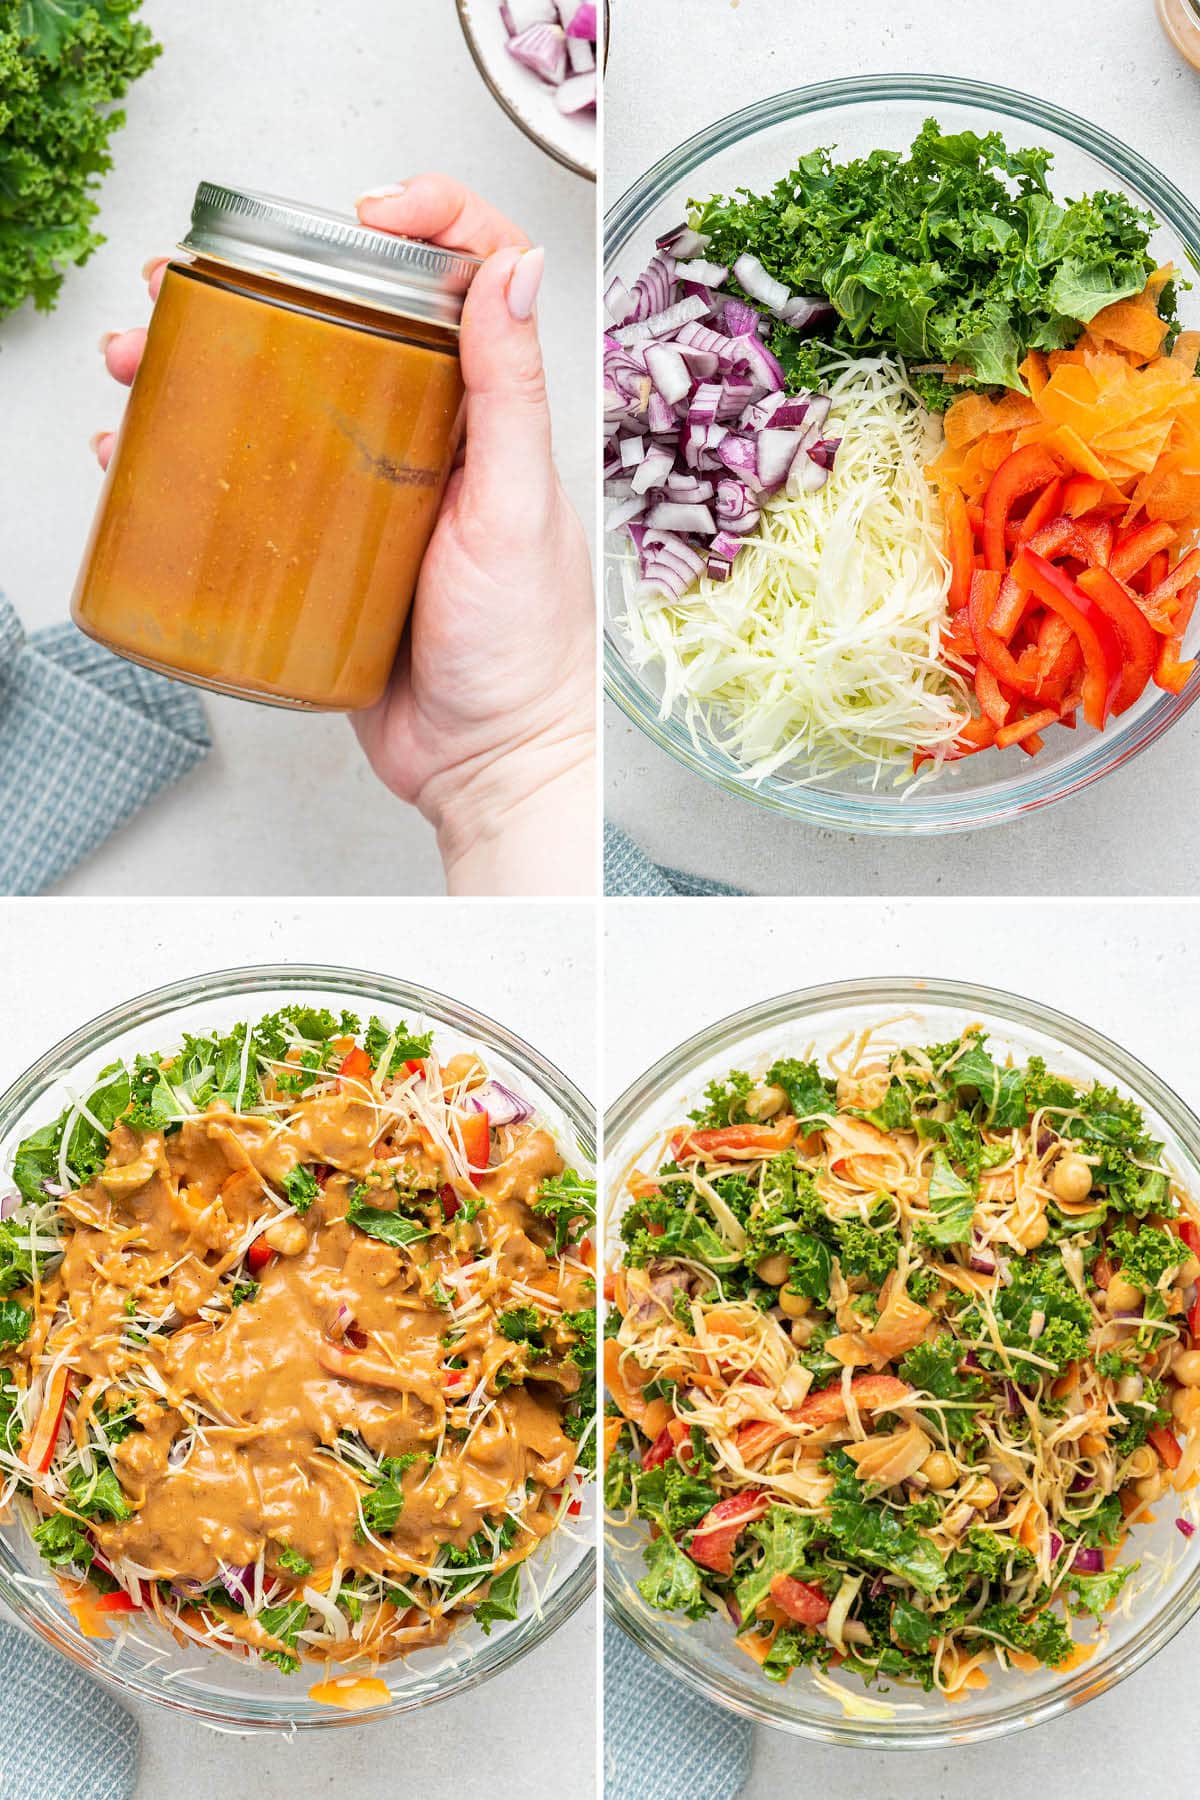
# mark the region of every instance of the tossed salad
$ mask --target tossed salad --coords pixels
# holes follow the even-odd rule
[[[317,1684],[311,1695],[341,1706],[382,1704],[388,1690],[362,1670],[446,1639],[468,1617],[484,1627],[518,1616],[524,1560],[577,1506],[594,1457],[595,1288],[583,1235],[594,1216],[593,1185],[567,1168],[551,1130],[471,1052],[441,1060],[431,1032],[298,1006],[120,1064],[17,1148],[0,1224],[0,1506],[14,1508],[86,1636],[159,1624],[180,1642],[257,1658],[289,1674],[314,1657],[358,1681]]]
[[[605,347],[607,527],[627,540],[625,627],[635,663],[662,669],[662,708],[728,751],[755,781],[774,773],[808,782],[855,764],[870,779],[936,776],[945,764],[993,747],[1037,753],[1050,726],[1100,729],[1137,702],[1150,684],[1179,693],[1195,670],[1182,649],[1200,586],[1200,332],[1179,330],[1176,273],[1149,254],[1154,220],[1120,195],[1100,192],[1060,204],[1049,189],[1050,152],[1008,149],[998,134],[944,133],[929,119],[907,154],[882,150],[842,163],[827,149],[806,154],[772,192],[697,201],[635,284],[610,283]]]
[[[1200,1209],[1174,1178],[1138,1107],[1111,1087],[1074,1085],[1034,1057],[1023,1067],[994,1060],[979,1029],[947,1044],[896,1047],[870,1032],[821,1067],[791,1058],[715,1083],[656,1155],[626,1175],[620,1230],[624,1253],[606,1281],[605,1503],[616,1520],[642,1519],[650,1530],[640,1590],[648,1605],[692,1619],[716,1616],[769,1679],[784,1681],[800,1666],[917,1683],[953,1696],[987,1683],[989,1667],[1069,1669],[1108,1615],[1152,1578],[1155,1559],[1139,1555],[1137,1524],[1158,1503],[1176,1513],[1182,1544],[1195,1530],[1200,1446]]]

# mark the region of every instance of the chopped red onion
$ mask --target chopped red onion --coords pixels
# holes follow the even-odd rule
[[[742,546],[742,540],[725,530],[721,530],[713,540],[711,548],[713,553],[732,564]]]
[[[593,70],[567,76],[557,87],[555,102],[560,112],[569,115],[595,108],[597,104],[597,73]]]
[[[547,83],[556,87],[566,79],[568,64],[565,33],[559,24],[537,23],[520,32],[508,41],[508,51],[515,60]]]
[[[743,254],[734,262],[733,273],[739,284],[751,298],[773,311],[777,311],[789,302],[790,292],[786,286],[771,276],[757,258],[749,254]]]
[[[665,501],[654,506],[648,514],[648,523],[652,526],[666,531],[714,536],[717,528],[712,511],[706,505],[678,503]]]
[[[568,37],[596,44],[598,35],[597,10],[593,0],[576,0],[576,5],[565,4],[559,0],[558,9],[564,20]]]
[[[724,557],[710,553],[705,562],[705,572],[709,579],[721,582],[728,580],[732,571],[732,566],[730,561]]]
[[[1190,1538],[1194,1535],[1196,1527],[1189,1521],[1179,1516],[1175,1522],[1177,1528],[1186,1538]]]
[[[723,322],[725,330],[731,338],[759,333],[760,315],[756,310],[740,300],[731,298],[725,301],[723,312]]]
[[[255,1564],[240,1566],[219,1562],[218,1567],[221,1584],[230,1595],[248,1607],[254,1605],[254,1580]]]
[[[1069,1492],[1074,1493],[1090,1491],[1095,1484],[1094,1477],[1081,1473],[1071,1481]]]
[[[500,9],[507,31],[516,36],[538,22],[561,22],[555,0],[503,0]]]
[[[535,1108],[512,1090],[493,1079],[488,1085],[469,1098],[472,1110],[486,1112],[491,1124],[496,1126],[522,1123],[534,1116]]]
[[[757,444],[757,474],[762,487],[769,490],[783,486],[799,446],[802,433],[798,430],[779,430],[769,428],[759,432]]]
[[[612,334],[620,344],[628,346],[671,335],[681,326],[697,319],[707,310],[703,302],[695,298],[678,301],[662,311],[648,315],[618,329]]]
[[[678,276],[686,282],[696,283],[708,289],[719,288],[727,278],[729,271],[727,266],[708,262],[697,257],[678,262]]]
[[[620,325],[630,318],[636,307],[636,301],[620,277],[614,277],[606,289],[604,295],[604,303],[610,318],[614,323]]]
[[[708,245],[708,239],[683,223],[655,240],[658,251],[666,251],[678,258],[690,258],[703,254]]]
[[[1006,1411],[1011,1414],[1017,1414],[1022,1410],[1021,1401],[1018,1389],[1014,1383],[1006,1380],[1004,1386]]]
[[[0,1220],[8,1220],[21,1205],[21,1196],[15,1192],[0,1197]]]
[[[647,369],[658,393],[672,406],[687,398],[691,389],[691,380],[687,364],[679,351],[672,346],[661,344],[652,344],[647,346],[645,353]]]
[[[1104,1557],[1102,1549],[1078,1547],[1075,1552],[1071,1566],[1073,1571],[1088,1574],[1104,1572]]]
[[[1056,1560],[1062,1549],[1064,1541],[1059,1533],[1052,1529],[1049,1534],[1049,1546],[1051,1561]]]
[[[596,69],[596,52],[594,43],[568,34],[567,39],[568,58],[573,72],[582,73]]]
[[[779,319],[792,329],[801,331],[832,322],[836,315],[835,308],[827,300],[798,295],[788,300],[778,312]]]

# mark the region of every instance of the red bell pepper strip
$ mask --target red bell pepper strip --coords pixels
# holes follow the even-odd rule
[[[1155,672],[1156,683],[1166,691],[1176,693],[1181,691],[1197,668],[1197,661],[1193,659],[1183,662],[1179,661],[1184,635],[1190,623],[1197,599],[1197,587],[1194,583],[1173,621],[1176,633],[1162,640]]]
[[[71,1389],[70,1371],[61,1363],[51,1377],[42,1399],[41,1409],[24,1454],[29,1466],[44,1474],[50,1468]]]
[[[1182,1451],[1177,1439],[1166,1427],[1156,1426],[1147,1431],[1147,1440],[1153,1447],[1168,1470],[1173,1470],[1178,1467],[1182,1459]]]
[[[985,496],[983,542],[985,568],[1003,574],[1008,564],[1005,535],[1010,515],[1017,501],[1030,492],[1041,489],[1060,478],[1060,467],[1051,454],[1040,445],[1029,445],[1008,456],[994,472]]]
[[[1048,484],[1036,498],[1022,519],[1009,527],[1012,544],[1014,548],[1028,541],[1064,510],[1062,503],[1065,483],[1060,478]]]
[[[1153,555],[1140,573],[1131,579],[1130,584],[1139,593],[1144,596],[1165,579],[1169,571],[1169,551],[1161,550]]]
[[[419,1076],[423,1076],[425,1071],[424,1059],[406,1059],[404,1066],[408,1072]]]
[[[1161,608],[1192,581],[1200,578],[1200,546],[1184,556],[1170,573],[1145,594],[1146,610]]]
[[[1068,575],[1028,548],[1020,553],[1014,566],[1014,578],[1031,589],[1037,599],[1065,618],[1079,641],[1084,660],[1083,709],[1085,719],[1097,730],[1102,730],[1121,678],[1121,644],[1109,619]]]
[[[95,1612],[112,1614],[129,1613],[140,1610],[142,1606],[128,1592],[119,1589],[98,1596],[92,1604]]]
[[[990,627],[1002,641],[1010,642],[1022,623],[1031,604],[1031,596],[1014,581],[1010,575],[1005,575],[1001,583],[997,600],[991,614]]]
[[[960,760],[986,749],[994,745],[996,728],[994,721],[983,717],[969,719],[960,729],[952,746],[939,752],[942,762]],[[919,749],[913,752],[912,765],[915,774],[923,762],[934,760],[935,751]]]
[[[1176,541],[1177,532],[1165,522],[1143,524],[1134,530],[1119,543],[1113,553],[1110,564],[1111,571],[1119,580],[1128,581],[1142,569],[1157,552],[1168,549]]]
[[[1200,1259],[1200,1226],[1190,1219],[1181,1219],[1174,1222],[1173,1228],[1181,1240],[1187,1247],[1190,1253]]]
[[[996,734],[996,747],[1001,749],[1020,744],[1024,748],[1028,746],[1028,741],[1045,727],[1058,721],[1059,713],[1057,708],[1050,708],[1035,713],[1026,718],[1002,727]],[[1039,743],[1038,748],[1044,747]]]
[[[763,1489],[749,1489],[720,1501],[704,1516],[697,1527],[687,1551],[692,1561],[723,1575],[732,1574],[732,1553],[735,1542],[747,1526],[765,1515],[770,1503],[769,1495]]]
[[[487,1169],[490,1156],[490,1133],[489,1120],[486,1111],[475,1111],[468,1114],[459,1115],[460,1134],[469,1169],[473,1172],[481,1172]]]
[[[784,1573],[774,1576],[770,1586],[771,1599],[789,1618],[804,1625],[815,1626],[825,1622],[832,1605],[820,1588]]]
[[[966,606],[969,596],[971,578],[974,570],[974,551],[973,536],[965,502],[959,490],[951,489],[945,496],[943,504],[947,541],[947,554],[951,569],[948,603],[952,613]]]
[[[460,1201],[453,1187],[449,1184],[445,1184],[438,1189],[438,1197],[441,1203],[444,1222],[448,1222],[454,1218],[460,1209]]]
[[[1077,538],[1087,549],[1086,561],[1092,566],[1108,567],[1111,560],[1114,536],[1114,528],[1111,520],[1103,518],[1083,518],[1075,521],[1074,530]]]
[[[676,1132],[671,1141],[673,1154],[676,1158],[713,1160],[728,1154],[772,1155],[788,1148],[795,1138],[798,1123],[792,1115],[786,1115],[773,1125],[738,1124],[726,1127]]]
[[[1123,661],[1118,687],[1112,702],[1113,715],[1123,713],[1139,698],[1153,675],[1159,653],[1160,639],[1138,606],[1118,580],[1106,568],[1094,567],[1081,572],[1078,579],[1080,587],[1109,619],[1121,642]]]
[[[355,1046],[344,1058],[338,1069],[339,1086],[343,1088],[369,1082],[371,1073],[371,1062],[366,1050],[360,1046]]]
[[[1010,703],[1003,693],[1000,684],[992,670],[985,662],[981,661],[976,666],[974,681],[975,692],[983,713],[998,726],[1003,726],[1010,712]]]
[[[855,1405],[861,1409],[872,1411],[888,1407],[913,1392],[909,1384],[897,1377],[884,1374],[866,1374],[853,1377],[849,1385]],[[846,1417],[846,1403],[840,1380],[809,1395],[791,1416],[801,1423],[819,1427]]]
[[[658,1435],[643,1456],[642,1463],[643,1470],[649,1470],[661,1466],[673,1455],[675,1448],[675,1440],[668,1425]]]
[[[251,1244],[247,1252],[247,1265],[254,1274],[258,1274],[273,1261],[275,1253],[260,1235]]]
[[[978,655],[1003,685],[1029,698],[1037,698],[1036,678],[1021,669],[1006,643],[997,635],[990,623],[999,592],[1000,577],[994,570],[977,571],[972,581],[968,612],[972,632]]]

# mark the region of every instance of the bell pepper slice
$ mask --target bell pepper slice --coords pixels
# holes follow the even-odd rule
[[[1005,696],[998,680],[991,668],[981,660],[976,667],[974,679],[975,692],[983,714],[998,726],[1004,726],[1012,706]]]
[[[776,1154],[788,1148],[795,1139],[797,1128],[796,1118],[788,1113],[774,1125],[743,1124],[678,1132],[672,1137],[672,1152],[676,1157],[699,1158],[714,1160],[729,1154],[760,1156]]]
[[[1173,621],[1175,629],[1172,635],[1162,639],[1155,671],[1155,681],[1165,692],[1180,693],[1197,668],[1197,660],[1179,661],[1184,635],[1189,625],[1197,602],[1198,585],[1194,583]]]
[[[737,1539],[748,1525],[764,1516],[771,1501],[764,1489],[746,1489],[719,1502],[706,1513],[697,1527],[686,1552],[692,1561],[723,1575],[732,1574],[732,1551]]]
[[[1010,528],[1014,548],[1026,542],[1063,511],[1062,500],[1066,483],[1060,478],[1048,484],[1035,499],[1023,518]]]
[[[1000,575],[992,569],[975,572],[972,580],[968,614],[977,654],[1004,686],[1023,696],[1034,699],[1038,697],[1035,675],[1027,673],[1019,666],[1008,645],[997,633],[991,623],[1000,588]]]
[[[1138,699],[1152,677],[1158,658],[1161,640],[1140,608],[1127,591],[1108,569],[1095,567],[1081,572],[1078,581],[1081,588],[1110,620],[1121,642],[1123,661],[1119,684],[1111,706],[1114,715],[1122,713]]]
[[[1122,663],[1121,642],[1108,617],[1068,575],[1031,549],[1021,551],[1014,566],[1014,578],[1029,588],[1041,603],[1063,616],[1081,645],[1085,671],[1082,689],[1084,719],[1097,730],[1102,730],[1120,681]]]
[[[100,1595],[92,1602],[93,1608],[97,1613],[107,1613],[111,1614],[128,1613],[141,1610],[140,1604],[128,1592],[119,1589]]]
[[[974,540],[965,502],[960,490],[952,489],[944,496],[943,507],[946,528],[947,552],[951,570],[948,601],[951,613],[955,613],[967,605],[974,566]]]
[[[1147,1433],[1147,1440],[1155,1450],[1168,1470],[1173,1470],[1178,1467],[1182,1459],[1182,1451],[1177,1438],[1165,1427],[1153,1427]]]
[[[42,1399],[41,1408],[24,1452],[24,1460],[39,1473],[46,1473],[50,1468],[71,1389],[71,1375],[66,1366],[60,1364],[53,1372]]]
[[[1057,708],[1047,708],[1032,714],[1028,717],[1014,722],[999,729],[996,734],[996,747],[1001,749],[1017,745],[1027,749],[1029,740],[1037,736],[1045,727],[1058,721],[1059,713]],[[1038,748],[1045,747],[1039,738]]]
[[[1177,535],[1175,528],[1164,522],[1146,523],[1127,534],[1116,546],[1110,562],[1111,571],[1119,580],[1128,581],[1142,569],[1158,551],[1168,549],[1175,543]]]
[[[772,1578],[770,1586],[771,1598],[783,1613],[796,1622],[809,1626],[819,1625],[827,1618],[831,1609],[831,1603],[820,1588],[782,1572]]]
[[[1200,546],[1183,557],[1171,572],[1145,594],[1145,604],[1147,611],[1160,610],[1191,582],[1200,578]]]
[[[339,1086],[344,1088],[369,1082],[371,1074],[371,1063],[367,1051],[360,1046],[355,1046],[344,1058],[338,1069]]]
[[[274,1251],[261,1236],[253,1241],[249,1247],[246,1258],[248,1266],[252,1273],[258,1274],[271,1263],[275,1255]]]
[[[461,1138],[469,1169],[473,1172],[481,1172],[487,1169],[490,1156],[490,1133],[489,1120],[486,1111],[475,1111],[468,1114],[459,1114],[458,1119]]]
[[[985,569],[1001,573],[1008,567],[1005,534],[1010,515],[1019,499],[1060,479],[1062,471],[1056,459],[1041,445],[1029,445],[1009,455],[994,472],[985,496],[983,543]]]

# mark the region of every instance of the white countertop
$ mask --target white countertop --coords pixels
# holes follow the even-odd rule
[[[408,978],[466,1001],[533,1043],[590,1095],[595,1093],[595,922],[591,905],[545,907],[441,901],[428,902],[232,903],[218,910],[201,902],[7,903],[0,932],[6,953],[0,1001],[0,1091],[60,1036],[133,993],[207,969],[276,961],[339,962]],[[312,1734],[290,1743],[275,1737],[225,1737],[145,1702],[136,1706],[143,1748],[135,1800],[210,1800],[219,1793],[245,1800],[296,1800],[323,1795],[392,1800],[399,1794],[449,1794],[460,1800],[521,1800],[544,1793],[591,1799],[594,1767],[596,1608],[590,1599],[545,1645],[477,1690],[421,1713]]]
[[[1200,1109],[1200,1040],[1190,1026],[1200,1007],[1200,964],[1195,956],[1196,908],[1182,904],[1132,905],[1115,902],[974,903],[812,901],[802,906],[760,901],[613,902],[606,905],[606,1013],[621,1029],[609,1032],[604,1059],[604,1102],[607,1106],[651,1063],[699,1029],[755,1001],[786,990],[868,975],[917,975],[975,981],[1034,997],[1086,1022],[1149,1064],[1194,1108]],[[798,1792],[828,1800],[911,1800],[998,1800],[999,1796],[1040,1794],[1055,1800],[1076,1792],[1093,1800],[1123,1800],[1131,1793],[1183,1793],[1200,1771],[1193,1657],[1200,1655],[1200,1624],[1193,1621],[1152,1663],[1075,1714],[995,1743],[937,1752],[869,1752],[827,1747],[756,1727],[752,1775],[740,1800],[771,1800]]]
[[[676,0],[638,0],[621,6],[614,25],[606,95],[606,206],[610,206],[658,157],[708,123],[774,92],[858,73],[907,71],[956,74],[1032,92],[1094,120],[1146,156],[1194,198],[1200,193],[1200,78],[1175,54],[1156,22],[1153,0],[1008,0],[1003,6],[980,0],[860,0],[852,6],[785,0],[688,0],[685,23]],[[1017,824],[948,838],[896,840],[850,835],[788,821],[716,789],[675,762],[610,704],[606,719],[606,811],[654,860],[763,894],[980,894],[1046,891],[1077,893],[1165,894],[1191,892],[1200,855],[1200,812],[1192,802],[1200,749],[1200,713],[1195,711],[1154,748],[1085,793]]]
[[[144,323],[150,308],[139,270],[149,255],[171,249],[186,228],[198,179],[215,179],[350,211],[359,192],[425,169],[442,168],[485,194],[548,248],[540,313],[560,466],[568,491],[590,525],[594,510],[594,332],[594,185],[556,165],[523,135],[491,99],[466,48],[451,0],[357,0],[351,7],[272,0],[145,0],[142,11],[165,52],[127,96],[128,123],[113,139],[114,168],[102,186],[99,226],[109,240],[83,268],[70,270],[55,313],[23,310],[0,323],[0,585],[29,629],[63,620],[101,480],[87,440],[119,418],[124,395],[105,374],[96,344],[104,331]],[[205,697],[216,746],[203,765],[157,800],[61,885],[62,893],[438,893],[442,870],[431,828],[375,781],[344,719],[301,716],[227,699]]]

